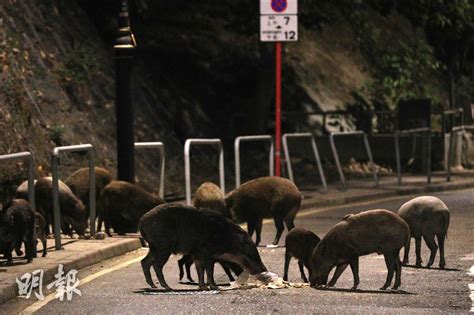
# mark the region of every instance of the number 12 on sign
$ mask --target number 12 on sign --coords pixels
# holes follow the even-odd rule
[[[261,41],[268,42],[289,42],[298,40],[298,20],[296,15],[260,15],[260,37]]]

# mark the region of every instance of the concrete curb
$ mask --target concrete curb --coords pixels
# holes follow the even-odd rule
[[[141,241],[137,238],[131,238],[129,239],[125,239],[121,242],[117,244],[113,244],[105,248],[97,249],[80,255],[72,259],[60,261],[55,263],[51,263],[43,267],[44,272],[43,281],[43,286],[53,281],[54,277],[58,270],[58,265],[63,264],[66,271],[73,269],[81,269],[111,258],[136,250],[142,247]],[[9,283],[0,287],[0,305],[17,297],[18,293],[18,287],[14,279],[13,283]]]
[[[467,182],[461,183],[447,182],[447,183],[418,187],[397,188],[396,190],[380,191],[369,194],[365,194],[346,197],[342,196],[327,200],[313,201],[303,202],[301,209],[302,210],[315,207],[324,207],[341,205],[358,202],[367,201],[386,198],[400,196],[410,195],[424,193],[447,191],[460,190],[474,188],[474,182]]]

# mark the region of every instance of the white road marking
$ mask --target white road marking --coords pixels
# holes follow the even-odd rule
[[[471,283],[467,286],[469,286],[470,293],[470,297],[472,302],[472,306],[471,307],[470,312],[474,312],[474,283]],[[470,271],[469,269],[468,275],[473,276],[474,276],[474,266],[471,266]]]

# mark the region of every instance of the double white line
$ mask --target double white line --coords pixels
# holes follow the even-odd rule
[[[471,283],[467,286],[469,286],[470,293],[470,297],[473,303],[471,307],[470,312],[474,312],[474,283]],[[468,275],[473,276],[474,278],[474,264],[470,269],[468,273]]]

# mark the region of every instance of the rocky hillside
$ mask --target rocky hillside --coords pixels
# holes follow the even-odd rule
[[[136,65],[134,74],[135,136],[137,141],[164,141],[167,153],[167,193],[180,194],[184,191],[182,145],[188,137],[221,137],[225,142],[228,181],[232,176],[232,141],[235,136],[244,134],[271,133],[273,129],[273,45],[258,43],[258,6],[257,1],[203,1],[157,1],[137,0],[131,2],[132,27],[138,42]],[[97,151],[97,163],[113,170],[115,166],[114,68],[112,47],[117,17],[116,1],[68,0],[2,0],[0,7],[0,131],[0,154],[28,150],[38,156],[38,175],[48,174],[50,150],[57,145],[93,143]],[[301,0],[300,5],[300,41],[284,45],[283,104],[285,111],[313,111],[343,108],[353,100],[354,92],[364,93],[363,87],[376,78],[376,66],[360,48],[357,19],[346,19],[347,12],[323,0],[324,8],[314,8],[314,2]],[[391,45],[405,38],[424,38],[406,19],[394,13],[385,15],[373,9],[370,21],[376,28],[380,46]],[[152,190],[157,181],[156,156],[152,154],[138,154],[138,180]],[[204,157],[211,151],[198,150],[199,161],[193,167],[203,173],[198,176],[216,179],[213,159]],[[0,166],[1,179],[5,184],[18,182],[23,165]],[[62,161],[63,177],[80,165],[86,165],[82,156],[69,156]],[[318,133],[319,120],[304,120],[304,127]],[[439,85],[439,73],[433,72],[429,84]],[[294,131],[295,123],[286,120],[283,131]]]

